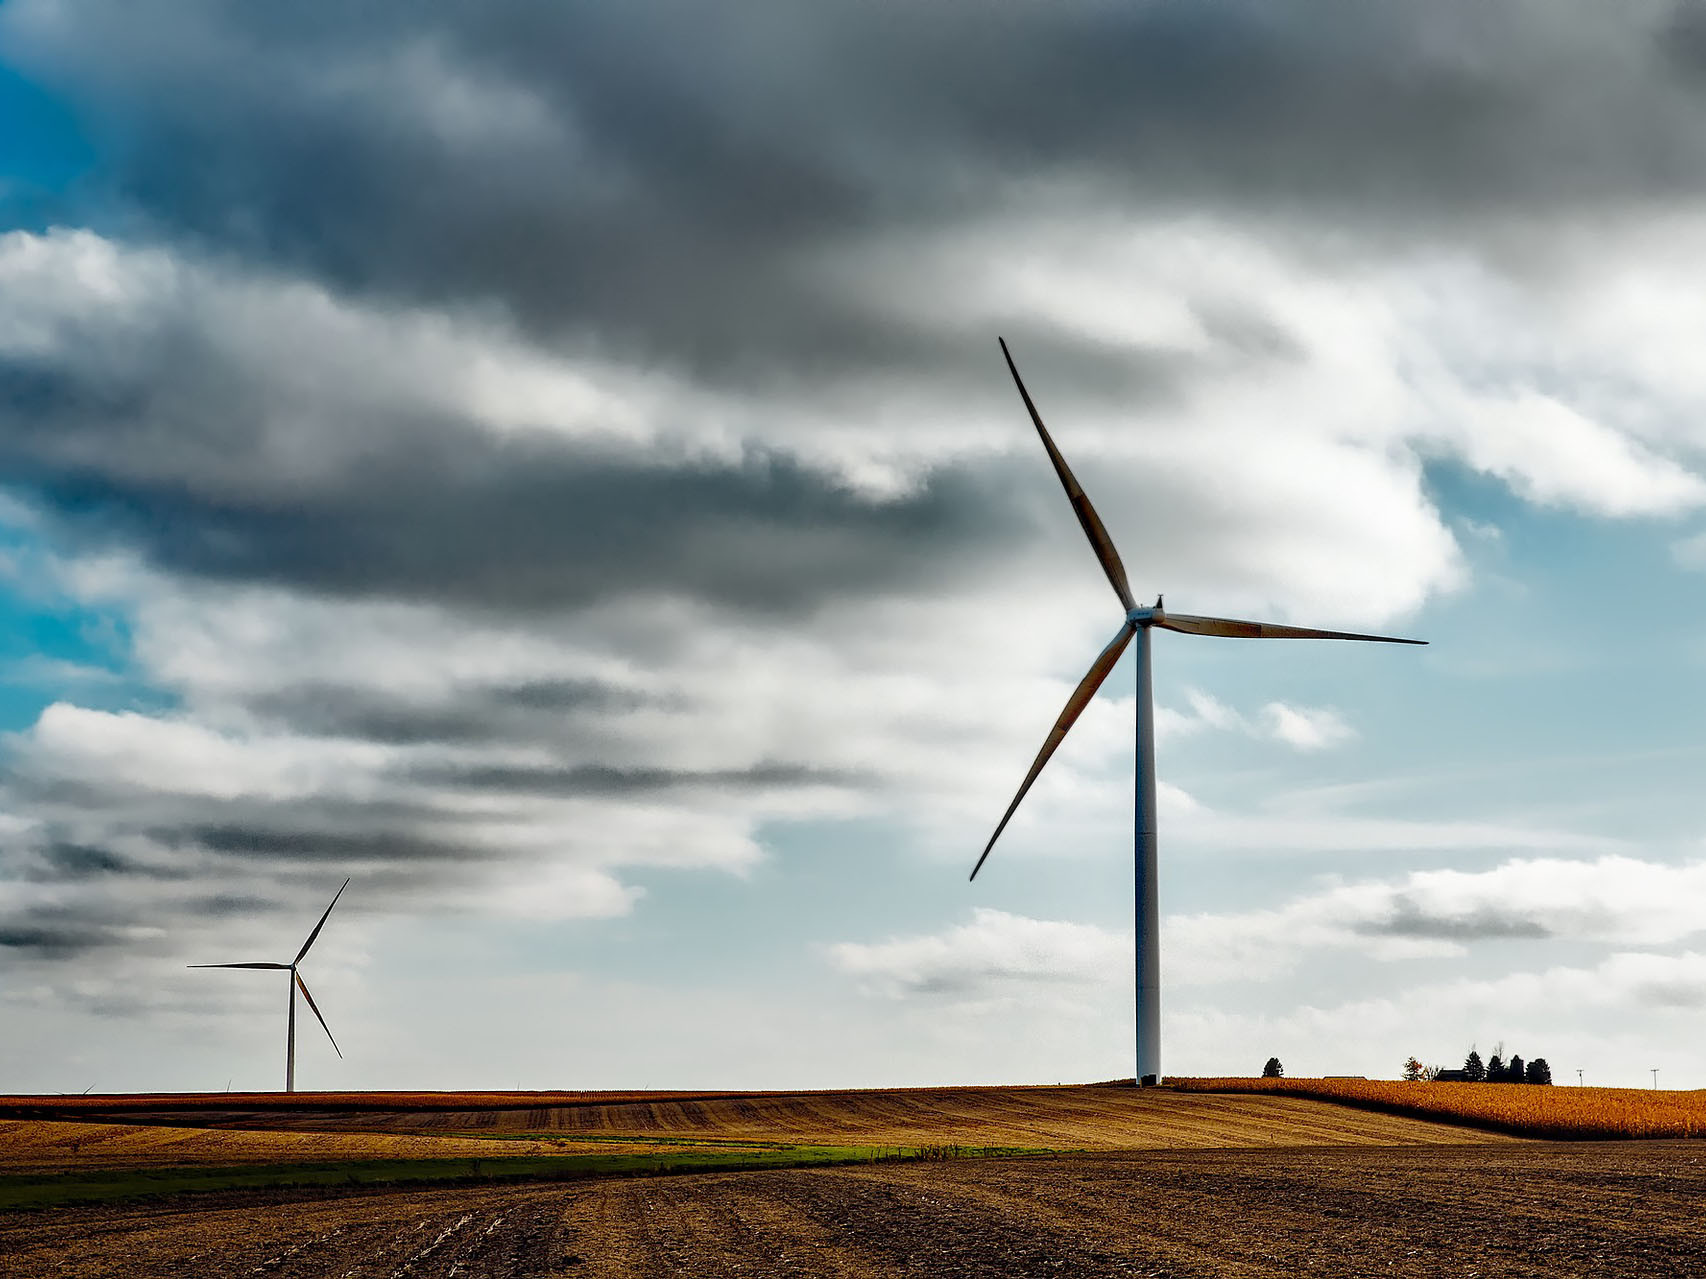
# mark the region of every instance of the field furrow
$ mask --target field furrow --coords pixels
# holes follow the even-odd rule
[[[1088,1279],[1283,1279],[1393,1273],[1469,1278],[1577,1279],[1627,1273],[1649,1279],[1695,1279],[1706,1270],[1706,1238],[1697,1208],[1706,1198],[1706,1159],[1691,1142],[1575,1144],[1509,1143],[1450,1147],[1186,1150],[613,1180],[572,1185],[333,1195],[305,1194],[78,1209],[0,1217],[0,1267],[9,1279],[233,1279],[247,1275],[340,1276],[344,1279],[498,1279],[783,1276],[787,1279],[1073,1277]]]

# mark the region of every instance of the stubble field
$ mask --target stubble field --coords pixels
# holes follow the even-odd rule
[[[1126,1084],[1003,1088],[963,1087],[775,1093],[565,1094],[446,1094],[364,1095],[296,1093],[286,1101],[277,1094],[182,1096],[171,1099],[95,1099],[71,1112],[89,1120],[287,1133],[409,1134],[418,1138],[518,1136],[706,1141],[821,1142],[883,1146],[948,1145],[1107,1149],[1185,1146],[1251,1146],[1499,1140],[1494,1134],[1465,1131],[1410,1117],[1324,1105],[1319,1100],[1275,1095],[1184,1095],[1169,1089],[1137,1090]]]
[[[1706,1136],[1706,1091],[1353,1079],[1280,1078],[1276,1079],[1181,1079],[1169,1085],[1183,1091],[1307,1097],[1388,1113],[1436,1119],[1520,1135],[1562,1140]]]

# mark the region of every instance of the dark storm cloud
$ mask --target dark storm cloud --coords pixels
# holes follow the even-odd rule
[[[192,915],[211,918],[252,918],[274,908],[277,904],[274,900],[256,895],[222,893],[191,898],[181,903],[181,909]]]
[[[47,906],[36,906],[21,917],[0,916],[0,954],[51,960],[62,960],[127,944],[131,939],[131,933],[124,923],[97,906]]]
[[[24,880],[39,882],[83,882],[128,879],[171,881],[185,878],[189,871],[144,861],[95,844],[64,839],[49,839],[46,843],[30,849],[27,858],[20,859],[20,875]]]
[[[41,913],[37,912],[30,923],[12,926],[0,923],[0,951],[32,952],[44,958],[55,959],[69,958],[86,952],[121,943],[125,939],[114,931],[76,923],[61,926],[42,920]]]
[[[1700,189],[1706,174],[1706,103],[1694,89],[1702,25],[1696,5],[1460,2],[1418,6],[1346,0],[1113,3],[748,3],[730,8],[653,0],[628,4],[423,6],[70,5],[56,23],[13,22],[15,56],[78,99],[108,148],[113,189],[161,230],[319,275],[349,289],[422,299],[495,298],[540,330],[589,329],[603,342],[736,378],[757,371],[815,379],[842,367],[943,366],[953,352],[931,331],[867,311],[807,268],[818,251],[999,210],[1027,181],[1082,183],[1133,209],[1204,211],[1421,226],[1513,211],[1545,215]]]
[[[464,839],[458,817],[435,806],[432,793],[398,784],[384,793],[354,799],[318,794],[276,800],[250,795],[232,799],[185,790],[147,788],[97,776],[58,778],[32,772],[26,758],[0,791],[0,810],[32,812],[41,820],[40,832],[20,839],[7,851],[28,880],[60,882],[124,878],[172,881],[202,874],[208,859],[185,861],[181,854],[212,854],[233,868],[269,874],[303,866],[362,864],[376,871],[392,865],[416,867],[429,879],[434,868],[479,858],[472,839]],[[129,832],[159,854],[145,860],[76,834],[94,827]]]
[[[101,149],[97,176],[128,234],[201,246],[223,261],[308,274],[356,295],[458,306],[495,302],[549,342],[589,343],[698,382],[827,385],[844,374],[922,368],[1004,394],[989,335],[912,321],[817,265],[840,252],[1022,206],[1028,181],[1073,183],[1125,208],[1424,224],[1509,208],[1560,210],[1695,185],[1706,149],[1701,100],[1681,75],[1695,12],[1452,5],[1424,10],[1347,1],[1132,4],[750,4],[720,11],[657,1],[629,5],[289,6],[79,4],[9,13],[7,49],[77,103]],[[1004,476],[960,466],[893,500],[873,501],[780,452],[677,466],[558,443],[499,441],[461,421],[317,393],[234,360],[188,290],[134,332],[74,331],[73,357],[15,356],[0,369],[0,462],[77,536],[116,539],[171,572],[349,598],[379,596],[508,610],[571,608],[624,592],[679,593],[774,615],[834,595],[927,589],[962,556],[991,557],[1017,536]],[[1013,326],[1026,367],[1070,387],[1116,386],[1127,402],[1164,402],[1220,366],[1197,355],[1103,349],[1079,335]],[[1295,338],[1231,299],[1197,304],[1221,360],[1290,360]],[[479,733],[452,715],[441,723],[371,723],[381,740]],[[1572,70],[1591,62],[1605,88],[1586,129]],[[337,462],[307,476],[277,464],[283,439]]]
[[[1657,34],[1658,45],[1682,77],[1706,87],[1706,3],[1679,3],[1667,23]]]
[[[1679,976],[1670,979],[1650,978],[1635,983],[1630,992],[1636,1001],[1646,1006],[1667,1009],[1697,1008],[1706,1006],[1706,986],[1699,979]]]
[[[136,869],[135,863],[106,849],[71,843],[54,843],[40,851],[39,859],[53,876],[74,879],[128,873]]]
[[[993,548],[1015,537],[1014,521],[983,478],[943,472],[914,493],[890,500],[862,496],[783,457],[757,458],[729,467],[664,468],[577,455],[570,450],[495,448],[485,454],[470,446],[466,465],[422,475],[375,464],[370,474],[348,473],[329,490],[266,506],[193,496],[179,484],[90,472],[39,478],[34,491],[65,523],[65,536],[115,540],[140,549],[166,570],[199,577],[286,585],[314,594],[347,597],[382,596],[506,610],[551,610],[623,595],[681,594],[762,612],[789,611],[853,591],[912,589],[933,580],[956,553]]]
[[[1384,918],[1359,923],[1356,930],[1364,935],[1427,939],[1463,942],[1516,939],[1544,939],[1554,935],[1553,929],[1519,910],[1504,911],[1492,906],[1481,906],[1467,912],[1451,913],[1430,909],[1407,895],[1399,894],[1393,901],[1391,913]]]
[[[676,463],[546,435],[501,436],[465,418],[364,395],[356,372],[333,369],[306,390],[287,359],[271,370],[228,348],[215,305],[191,289],[152,302],[140,323],[109,322],[101,312],[69,322],[57,348],[0,358],[0,464],[13,484],[58,517],[65,539],[134,546],[167,571],[224,580],[266,582],[333,597],[384,596],[508,610],[552,610],[625,594],[680,594],[769,613],[791,611],[844,591],[917,589],[963,554],[987,555],[1017,536],[1003,464],[934,474],[904,496],[874,498],[776,451]],[[1086,357],[1066,358],[1058,341],[1029,347],[1050,373],[1083,379]],[[1137,363],[1123,376],[1161,388],[1161,374]]]
[[[463,768],[437,766],[415,770],[414,779],[425,784],[465,790],[480,790],[555,796],[588,796],[635,795],[690,787],[733,792],[808,786],[848,786],[871,780],[844,771],[771,763],[736,769],[690,770],[651,768],[622,768],[603,765],[556,767],[485,766]]]
[[[287,862],[291,864],[370,862],[381,864],[394,862],[424,867],[434,862],[447,863],[469,858],[469,847],[396,829],[363,831],[314,826],[314,816],[280,808],[267,823],[258,816],[247,823],[202,824],[191,821],[177,827],[156,828],[149,833],[163,844],[188,844],[222,854],[264,862]],[[418,809],[412,815],[423,824],[430,818]]]
[[[425,743],[461,744],[561,736],[566,714],[623,712],[661,704],[661,700],[596,680],[530,680],[506,686],[450,693],[428,704],[387,695],[368,687],[327,683],[293,685],[250,698],[248,708],[270,720],[308,734],[356,738],[398,745]]]

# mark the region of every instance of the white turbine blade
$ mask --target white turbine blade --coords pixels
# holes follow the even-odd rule
[[[253,963],[204,964],[187,965],[188,968],[215,968],[238,969],[274,970],[288,970],[291,965],[278,963],[265,963],[255,962]]]
[[[1082,526],[1114,590],[1128,613],[1136,606],[1123,564],[1101,520],[1047,431],[1022,380],[1004,340],[998,338],[1009,369],[1025,405]]]
[[[1023,782],[969,876],[973,880],[1020,803],[1045,765],[1107,677],[1135,633],[1135,625],[1127,622],[1099,655],[1086,675],[1077,686],[1048,736]]]
[[[293,973],[294,980],[301,991],[311,1009],[319,1021],[338,1055],[342,1057],[341,1050],[338,1046],[305,983],[298,973]]]
[[[1186,615],[1167,612],[1155,617],[1153,625],[1161,628],[1183,633],[1222,637],[1264,639],[1335,639],[1425,645],[1428,641],[1378,635],[1315,629],[1232,619]]]
[[[337,901],[350,881],[347,877],[343,884],[335,895],[327,909],[318,922],[292,963],[299,963],[313,945]]]

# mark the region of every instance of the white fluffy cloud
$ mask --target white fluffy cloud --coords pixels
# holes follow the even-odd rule
[[[1706,863],[1667,864],[1609,855],[1589,862],[1546,858],[1514,860],[1487,871],[1436,870],[1413,872],[1397,880],[1336,883],[1276,908],[1238,913],[1177,916],[1166,921],[1170,979],[1185,984],[1273,980],[1283,977],[1307,953],[1321,949],[1348,950],[1385,960],[1461,955],[1476,942],[1510,940],[1666,945],[1706,931]]]
[[[1298,706],[1276,701],[1265,704],[1255,716],[1247,716],[1199,689],[1187,689],[1186,694],[1187,711],[1160,706],[1156,713],[1158,736],[1163,739],[1190,735],[1205,730],[1223,731],[1279,741],[1301,751],[1318,751],[1356,739],[1356,731],[1335,708]]]
[[[1424,870],[1393,879],[1334,883],[1275,908],[1233,913],[1169,915],[1162,922],[1166,977],[1170,987],[1275,981],[1314,951],[1353,951],[1383,961],[1462,955],[1477,942],[1514,940],[1666,945],[1706,932],[1706,863],[1670,865],[1614,856],[1583,862],[1549,858],[1514,860],[1487,871]],[[1131,962],[1132,935],[1066,921],[1033,919],[981,908],[970,922],[928,935],[870,943],[841,943],[830,949],[835,966],[869,986],[892,993],[984,998],[1036,980],[1102,985],[1120,985]],[[1656,999],[1672,980],[1656,956],[1647,992]],[[1648,971],[1631,959],[1612,974],[1618,978]]]
[[[1354,729],[1335,711],[1329,708],[1293,707],[1281,702],[1270,702],[1262,710],[1271,734],[1298,749],[1308,751],[1319,750],[1351,740],[1356,736]]]
[[[1268,1054],[1280,1055],[1288,1073],[1302,1075],[1361,1073],[1377,1078],[1394,1078],[1409,1054],[1446,1066],[1458,1065],[1473,1045],[1484,1058],[1501,1043],[1505,1051],[1547,1057],[1557,1083],[1575,1083],[1578,1068],[1589,1086],[1651,1086],[1650,1066],[1664,1067],[1663,1087],[1686,1086],[1694,1068],[1676,1054],[1706,1003],[1706,956],[1691,950],[1673,954],[1620,950],[1591,965],[1557,965],[1486,979],[1460,979],[1403,986],[1379,997],[1335,1002],[1320,995],[1260,1012],[1229,1011],[1195,1000],[1177,1000],[1163,1015],[1171,1071],[1178,1074],[1253,1073]]]
[[[841,943],[829,947],[833,965],[871,989],[895,995],[946,995],[964,998],[984,998],[1014,984],[1049,983],[1101,984],[1131,962],[1130,938],[1086,924],[1031,919],[992,909],[977,908],[971,921],[938,935],[895,939],[875,944]]]

